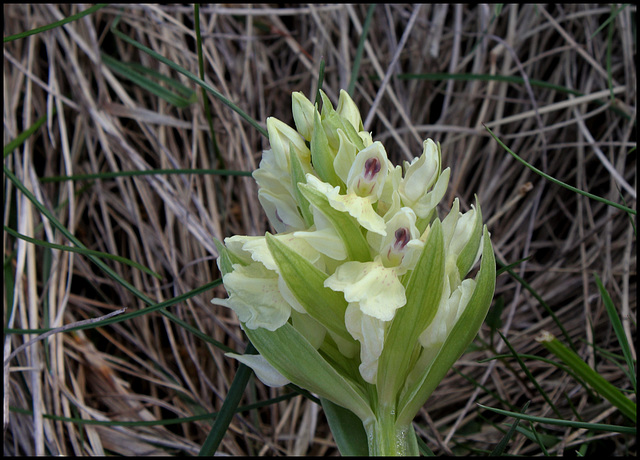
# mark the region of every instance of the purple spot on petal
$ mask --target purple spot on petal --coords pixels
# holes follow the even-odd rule
[[[366,160],[365,165],[364,177],[369,181],[373,180],[375,176],[381,169],[381,163],[377,158],[373,157]]]
[[[398,228],[395,233],[395,238],[396,240],[393,246],[398,251],[402,250],[410,240],[410,236],[409,232],[407,228]]]
[[[284,223],[284,222],[280,216],[277,209],[275,211],[275,216],[278,220],[279,221],[282,223]]]

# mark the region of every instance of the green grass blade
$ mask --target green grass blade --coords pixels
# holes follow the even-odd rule
[[[253,172],[246,171],[210,169],[152,169],[148,170],[141,170],[125,171],[79,174],[64,176],[56,176],[44,177],[40,179],[41,183],[53,182],[74,181],[105,179],[110,179],[118,177],[125,177],[151,175],[171,175],[182,174],[211,175],[245,176],[250,177]]]
[[[509,411],[478,404],[479,407],[503,415],[530,421],[560,426],[597,431],[601,431],[623,433],[631,434],[635,435],[637,431],[635,427],[631,427],[615,425],[595,423],[581,422],[566,420],[548,418],[544,417],[534,416]]]
[[[519,424],[520,419],[516,419],[515,423],[511,426],[509,430],[496,446],[491,453],[490,456],[494,457],[495,456],[502,456],[510,439],[513,437]],[[523,407],[520,413],[524,414],[530,403],[528,400]]]
[[[132,45],[178,72],[182,74],[202,87],[223,103],[240,115],[246,121],[263,135],[268,138],[268,132],[254,119],[232,102],[199,77],[171,61],[158,53],[125,35],[117,29],[117,25],[120,19],[118,16],[111,26],[112,33],[128,43]]]
[[[140,69],[141,66],[136,66],[123,63],[112,57],[103,53],[101,56],[104,63],[115,72],[125,78],[131,81],[143,89],[149,92],[171,104],[179,108],[183,108],[187,107],[195,101],[193,97],[186,98],[174,93],[160,85],[154,81],[146,77],[136,69],[145,71],[150,74],[151,70],[144,68]]]
[[[252,373],[252,369],[239,362],[239,366],[228,393],[211,430],[200,450],[199,456],[213,456],[226,432],[231,421],[237,410],[239,403],[242,398],[246,386]],[[256,354],[256,350],[250,342],[245,350],[245,354]]]
[[[14,139],[4,146],[4,159],[13,151],[25,142],[27,138],[28,138],[48,120],[48,114],[44,114],[31,126],[26,130],[21,133]],[[51,115],[53,117],[56,113],[56,108],[54,104]]]
[[[20,39],[56,28],[68,23],[75,21],[104,7],[109,5],[107,4],[97,4],[81,12],[63,19],[59,21],[40,27],[13,35],[12,36],[4,37],[4,43]]]
[[[102,258],[105,258],[134,267],[162,281],[162,276],[154,272],[148,268],[136,262],[124,257],[120,256],[93,250],[69,246],[57,244],[37,239],[21,234],[6,226],[4,226],[4,230],[11,235],[15,237],[39,246],[64,251],[78,253],[84,255],[91,255]]]
[[[624,9],[629,6],[631,5],[629,4],[623,4],[622,6],[615,10],[613,10],[613,5],[612,8],[612,12],[608,19],[601,24],[592,34],[590,38],[591,39],[592,39],[602,30],[615,19],[616,16]]]
[[[100,420],[86,419],[74,417],[67,417],[58,415],[43,413],[43,418],[57,421],[73,423],[81,425],[133,427],[150,426],[164,426],[210,420],[214,419],[218,416],[219,412],[211,412],[191,416],[175,418],[164,418],[156,420],[140,420],[136,421],[108,420]],[[246,412],[264,407],[299,396],[299,393],[291,392],[266,400],[242,406],[237,407],[236,413]],[[9,406],[10,411],[27,415],[33,415],[33,411],[19,407]]]
[[[513,357],[515,358],[522,370],[535,387],[538,392],[545,400],[558,417],[561,417],[560,411],[557,408],[553,403],[550,398],[539,384],[536,379],[529,370],[516,351],[504,335],[498,331],[500,336],[509,349]]]
[[[612,300],[597,274],[594,273],[595,278],[602,297],[603,301],[611,322],[612,326],[620,344],[622,352],[628,367],[628,374],[631,380],[635,392],[636,390],[636,376],[635,367],[632,356],[630,347],[624,329]]]
[[[350,80],[347,91],[349,95],[353,97],[355,86],[357,80],[365,43],[371,23],[376,4],[371,4],[369,6],[362,30],[352,67]]]
[[[491,130],[491,129],[485,126],[485,128],[498,143],[501,146],[518,161],[536,173],[553,183],[561,186],[569,190],[587,197],[632,214],[637,215],[636,211],[630,208],[584,191],[556,179],[531,165],[515,153],[500,140]]]
[[[324,59],[321,59],[319,69],[318,81],[317,85],[317,89],[315,98],[314,105],[317,105],[321,99],[321,95],[320,92],[322,88],[324,77],[324,73],[325,63]]]
[[[575,353],[557,340],[552,334],[543,332],[536,340],[551,352],[563,361],[595,390],[635,423],[637,420],[637,411],[636,403],[633,402],[586,363]]]

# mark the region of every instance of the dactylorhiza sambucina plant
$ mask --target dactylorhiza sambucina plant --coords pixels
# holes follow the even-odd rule
[[[259,236],[234,236],[217,243],[220,254],[217,261],[229,299],[212,299],[213,303],[233,309],[259,355],[230,355],[252,368],[263,382],[274,387],[291,382],[319,396],[324,404],[333,406],[332,417],[358,417],[362,422],[370,455],[417,454],[417,442],[411,422],[430,394],[477,334],[491,302],[495,285],[495,260],[492,245],[477,202],[467,213],[460,213],[457,198],[443,221],[438,218],[436,208],[447,188],[450,170],[441,170],[441,147],[430,139],[424,141],[422,155],[401,166],[392,165],[382,144],[364,131],[360,112],[346,92],[341,90],[337,109],[323,92],[321,111],[300,93],[292,93],[295,129],[274,118],[266,119],[270,145],[253,176],[259,187],[258,198],[276,233]],[[475,279],[464,279],[481,258]],[[330,420],[330,426],[340,425],[340,420]]]

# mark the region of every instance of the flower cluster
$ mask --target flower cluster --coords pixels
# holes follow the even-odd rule
[[[231,355],[253,368],[264,382],[274,386],[292,382],[358,415],[368,433],[377,433],[386,425],[405,432],[421,405],[479,330],[491,300],[495,283],[495,263],[490,240],[477,202],[466,214],[460,212],[457,198],[445,219],[438,219],[436,207],[446,192],[450,171],[441,169],[441,147],[430,139],[424,141],[422,154],[403,166],[391,164],[383,145],[364,130],[360,113],[347,92],[341,91],[336,109],[323,91],[321,112],[301,93],[292,93],[295,129],[272,117],[266,120],[271,149],[264,151],[260,165],[253,175],[259,187],[258,198],[276,234],[260,236],[234,236],[217,243],[220,254],[218,262],[229,299],[212,299],[213,303],[233,309],[260,355]],[[481,267],[475,279],[464,279],[482,256]],[[384,447],[370,445],[371,451],[386,452]]]

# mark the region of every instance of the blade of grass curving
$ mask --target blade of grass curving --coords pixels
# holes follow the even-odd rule
[[[219,149],[213,125],[213,117],[206,92],[204,88],[201,88],[202,91],[203,105],[204,112],[208,123],[210,134],[208,145],[211,157],[216,159],[219,166],[225,167],[224,159]],[[199,4],[195,3],[194,6],[194,19],[196,38],[196,47],[198,55],[199,76],[203,81],[205,77],[203,52],[202,43],[202,39],[200,27]]]
[[[167,89],[136,70],[136,66],[124,63],[102,52],[101,56],[104,63],[116,73],[138,85],[141,88],[149,92],[171,104],[179,108],[183,108],[187,107],[195,102],[195,92],[190,91],[192,95],[186,98]],[[149,69],[139,66],[138,70],[144,69],[147,73],[153,72]]]
[[[221,169],[153,169],[149,170],[139,170],[78,174],[66,176],[56,176],[44,177],[40,179],[41,183],[53,182],[90,180],[101,179],[109,179],[119,177],[125,177],[151,175],[168,175],[183,174],[212,175],[245,176],[250,178],[253,172]]]
[[[121,315],[116,318],[105,319],[100,325],[106,325],[134,318],[148,313],[166,308],[184,301],[222,284],[222,278],[218,279],[175,297],[159,303],[153,303],[149,298],[149,307],[139,310]],[[4,333],[14,333],[33,334],[46,332],[50,329],[17,329],[5,328]],[[69,329],[69,331],[81,330],[90,328],[92,326],[79,326]],[[199,332],[199,336],[211,343],[216,343],[213,339],[207,338],[206,334]],[[225,351],[235,351],[223,345],[220,347]],[[140,299],[144,301],[146,299]]]
[[[51,414],[43,413],[44,418],[57,421],[73,423],[81,425],[107,426],[112,427],[116,426],[123,427],[142,427],[176,425],[176,424],[189,423],[214,419],[218,416],[219,412],[210,412],[186,417],[174,418],[165,418],[154,420],[124,421],[118,420],[101,420],[85,419],[77,417],[69,417]],[[264,407],[299,396],[299,393],[291,392],[266,400],[242,406],[237,407],[236,413],[246,412]],[[13,406],[9,406],[10,411],[17,413],[28,415],[33,415],[33,411],[28,409],[21,408]],[[75,402],[70,401],[71,405]]]
[[[524,414],[491,407],[480,404],[478,404],[479,407],[503,415],[521,419],[529,421],[574,428],[591,430],[596,431],[602,431],[631,434],[635,435],[637,430],[633,427],[605,424],[573,421],[569,420],[555,419],[544,417],[528,415]]]
[[[590,389],[583,379],[581,379],[579,375],[575,374],[571,368],[566,367],[562,364],[558,362],[551,359],[535,355],[519,353],[519,357],[522,359],[534,360],[550,364],[556,367],[569,375],[573,378],[584,387],[590,397],[595,397],[595,395]],[[502,360],[500,359],[508,358],[512,357],[512,354],[500,354],[484,359],[478,360],[478,363],[483,363],[491,361],[497,359]]]
[[[59,21],[40,27],[6,37],[3,39],[5,43],[26,37],[53,29],[77,20],[98,10],[109,5],[107,4],[97,4],[81,12],[63,19]]]
[[[132,39],[117,29],[121,16],[117,16],[110,28],[112,33],[121,39],[134,46],[154,58],[178,72],[182,74],[202,87],[223,103],[232,109],[246,121],[263,135],[268,138],[268,132],[254,119],[236,105],[221,94],[210,85],[197,76],[144,45]]]
[[[165,307],[178,303],[191,297],[207,290],[221,283],[221,278],[182,295],[173,298],[158,304],[121,277],[99,258],[91,254],[87,254],[88,258],[108,275],[141,300],[150,306],[129,314],[124,314],[117,318],[118,322],[126,319],[158,310],[164,315],[175,318],[174,316],[164,310]],[[83,249],[87,249],[67,228],[63,226],[43,204],[38,201],[35,197],[17,178],[5,165],[3,165],[5,175],[61,233],[77,246]],[[211,343],[215,342],[208,338],[206,334],[198,333],[198,336]],[[106,325],[111,318],[100,323],[101,326]]]
[[[623,355],[628,367],[628,374],[632,384],[634,391],[637,391],[636,386],[636,374],[630,347],[624,329],[612,300],[597,274],[594,272],[595,279],[613,328],[621,347]]]
[[[506,271],[512,270],[512,269],[525,261],[529,260],[532,256],[527,257],[519,260],[511,264],[507,265],[503,264],[499,261],[497,261],[497,265],[498,264],[500,268],[496,271],[496,276],[500,275],[501,274]]]
[[[582,190],[567,184],[543,172],[524,160],[503,143],[487,126],[483,124],[489,133],[498,143],[501,146],[518,161],[537,174],[554,183],[574,192],[616,208],[632,214],[637,215],[636,211],[630,208]]]
[[[4,225],[4,231],[15,237],[39,246],[64,251],[78,253],[85,255],[93,255],[97,257],[105,258],[134,267],[162,281],[162,276],[139,263],[127,258],[120,256],[93,250],[57,244],[46,241],[35,239],[19,233]]]
[[[516,420],[511,426],[508,432],[503,437],[496,446],[490,454],[491,457],[502,456],[510,439],[512,438],[519,424],[520,419],[516,419]],[[529,405],[531,401],[527,401],[524,405],[520,413],[524,414]]]
[[[245,388],[253,371],[244,364],[239,363],[238,369],[222,406],[211,430],[200,450],[199,456],[213,456],[222,440],[237,409],[240,401],[244,393]],[[257,351],[250,341],[245,350],[244,354],[256,354]]]
[[[371,23],[376,4],[371,4],[368,9],[366,18],[363,24],[362,31],[357,48],[354,58],[351,74],[350,81],[348,85],[347,93],[353,97],[354,92],[364,49],[364,47]]]
[[[509,349],[512,355],[516,360],[523,371],[527,377],[532,383],[540,394],[558,417],[562,417],[560,412],[547,394],[537,381],[537,380],[529,370],[516,351],[504,335],[498,330],[498,333],[502,339]]]
[[[521,426],[517,426],[517,431],[529,439],[537,443],[541,450],[544,456],[550,456],[547,450],[547,446],[551,447],[552,446],[557,444],[560,440],[558,437],[546,434],[538,434],[533,423],[529,422],[530,429],[527,429]]]
[[[44,114],[31,126],[26,130],[21,133],[14,139],[8,143],[4,147],[4,151],[3,155],[5,159],[8,155],[25,142],[25,140],[31,136],[38,129],[46,122],[48,118],[48,114]],[[51,112],[51,118],[55,115],[57,111],[55,104]]]
[[[125,307],[98,318],[91,318],[63,326],[48,330],[48,331],[22,344],[15,349],[11,353],[4,361],[4,367],[8,366],[11,360],[20,352],[37,342],[45,339],[50,336],[60,332],[68,331],[77,326],[88,324],[94,325],[101,322],[106,319],[121,314],[127,309]]]
[[[635,423],[637,422],[636,404],[628,398],[618,389],[610,383],[594,370],[575,353],[560,342],[551,334],[547,332],[543,332],[536,340],[542,344],[548,350],[567,364],[577,374],[583,379],[595,390],[617,408],[626,416]]]
[[[623,4],[622,6],[615,10],[613,10],[613,5],[612,8],[612,12],[608,19],[603,22],[592,34],[590,38],[591,39],[592,39],[602,30],[609,24],[612,23],[616,16],[624,9],[629,6],[631,5],[629,4]]]

